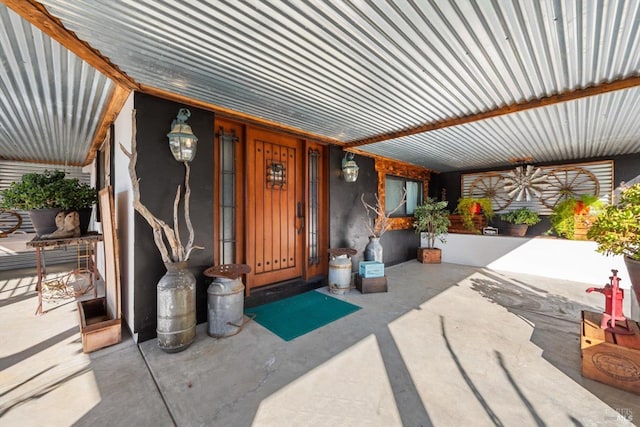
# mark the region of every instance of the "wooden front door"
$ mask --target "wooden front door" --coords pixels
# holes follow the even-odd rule
[[[300,277],[303,272],[303,241],[305,221],[303,173],[304,141],[295,138],[258,129],[247,129],[247,231],[245,238],[247,261],[251,268],[251,272],[247,277],[247,289]]]

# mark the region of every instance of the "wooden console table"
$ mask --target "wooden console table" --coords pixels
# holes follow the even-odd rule
[[[25,244],[29,247],[35,248],[36,254],[37,282],[38,304],[35,315],[42,315],[42,285],[43,279],[46,274],[44,260],[44,253],[46,248],[53,248],[67,246],[78,246],[83,245],[90,246],[91,250],[88,256],[87,262],[89,272],[90,282],[94,289],[94,297],[97,297],[97,288],[94,283],[98,275],[97,269],[96,256],[98,243],[103,240],[102,234],[96,233],[90,233],[79,237],[63,238],[44,239],[37,236]]]

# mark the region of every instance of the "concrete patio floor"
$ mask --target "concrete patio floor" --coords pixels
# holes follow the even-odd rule
[[[155,340],[136,345],[129,336],[120,344],[88,354],[83,354],[74,299],[45,303],[46,314],[36,317],[35,281],[32,271],[0,272],[0,425],[7,426],[393,426],[621,426],[640,421],[640,396],[583,378],[580,372],[579,327],[581,310],[601,311],[605,299],[599,294],[584,293],[589,284],[488,270],[452,264],[426,265],[411,261],[385,269],[390,284],[388,293],[362,294],[355,290],[338,297],[363,309],[287,343],[255,322],[249,322],[238,335],[218,340],[206,335],[206,324],[198,325],[196,341],[182,353],[168,354],[159,349]]]

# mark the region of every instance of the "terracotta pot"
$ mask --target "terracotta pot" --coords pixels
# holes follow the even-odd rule
[[[528,225],[524,224],[507,224],[506,231],[507,229],[507,234],[510,236],[523,237],[525,236],[528,229]]]
[[[635,260],[629,257],[625,256],[624,259],[625,263],[631,283],[633,289],[638,303],[640,306],[640,261]]]

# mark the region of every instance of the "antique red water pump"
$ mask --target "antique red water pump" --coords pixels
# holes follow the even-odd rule
[[[599,288],[591,287],[586,290],[587,293],[598,292],[605,295],[605,310],[602,314],[602,318],[600,327],[605,330],[621,334],[634,334],[629,328],[628,322],[622,311],[623,306],[624,290],[619,288],[620,279],[617,275],[618,270],[612,268],[613,275],[609,277],[610,283],[606,284],[604,288]],[[624,321],[624,326],[618,325],[617,321]]]

